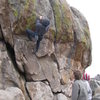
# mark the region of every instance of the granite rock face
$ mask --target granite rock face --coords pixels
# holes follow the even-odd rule
[[[14,87],[10,87],[5,90],[0,90],[0,100],[25,100],[25,98],[22,92],[19,88]]]
[[[50,87],[44,83],[42,82],[27,82],[27,84],[26,85],[29,92],[30,96],[32,99],[33,100],[53,100],[53,94]]]
[[[99,100],[100,98],[100,81],[96,79],[98,78],[96,77],[92,79],[91,78],[90,84],[93,94],[93,100]]]
[[[88,24],[86,20],[82,14],[77,10],[76,9],[71,7],[67,4],[66,0],[6,0],[0,0],[0,89],[2,89],[6,92],[5,88],[6,89],[10,87],[16,87],[20,89],[25,99],[26,100],[34,100],[34,98],[36,98],[35,100],[39,100],[40,97],[41,99],[42,100],[55,100],[60,100],[60,98],[64,100],[68,98],[67,95],[70,95],[64,91],[67,91],[69,87],[70,79],[72,72],[73,69],[79,69],[82,71],[91,64],[91,42],[89,29]],[[34,32],[35,28],[35,21],[37,16],[42,15],[49,18],[50,20],[50,29],[45,35],[43,39],[40,44],[39,51],[35,54],[34,55],[33,50],[35,47],[35,43],[34,41],[30,41],[27,36],[25,30],[28,28],[33,30]],[[19,100],[24,100],[23,98]]]

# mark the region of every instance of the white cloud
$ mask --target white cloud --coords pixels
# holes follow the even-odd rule
[[[99,59],[100,53],[100,45],[99,47],[100,39],[100,24],[99,26],[100,22],[100,16],[99,11],[100,13],[99,8],[100,10],[99,0],[68,0],[66,1],[70,4],[69,5],[74,7],[78,9],[86,18],[88,22],[90,30],[92,43],[92,63],[90,67],[88,67],[86,71],[92,76],[90,77],[94,77],[96,74],[100,74],[100,69],[99,71],[100,63]]]

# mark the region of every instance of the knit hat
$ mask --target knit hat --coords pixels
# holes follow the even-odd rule
[[[90,75],[86,74],[88,73],[83,73],[83,80],[85,80],[89,81],[90,79]]]

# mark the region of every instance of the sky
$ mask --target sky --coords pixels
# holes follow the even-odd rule
[[[88,22],[90,31],[90,35],[92,43],[92,63],[86,70],[87,73],[90,74],[91,79],[92,78],[96,76],[98,74],[100,74],[100,62],[99,58],[100,54],[100,10],[99,12],[100,8],[100,0],[66,0],[69,5],[74,7],[78,9],[84,16]]]

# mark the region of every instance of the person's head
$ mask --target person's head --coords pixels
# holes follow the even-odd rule
[[[73,73],[75,80],[80,80],[81,78],[81,72],[78,70],[74,70]]]
[[[87,74],[83,73],[83,80],[85,80],[89,81],[90,79],[90,75],[89,75],[86,73]]]
[[[42,18],[43,20],[43,16],[39,16],[40,21]]]

